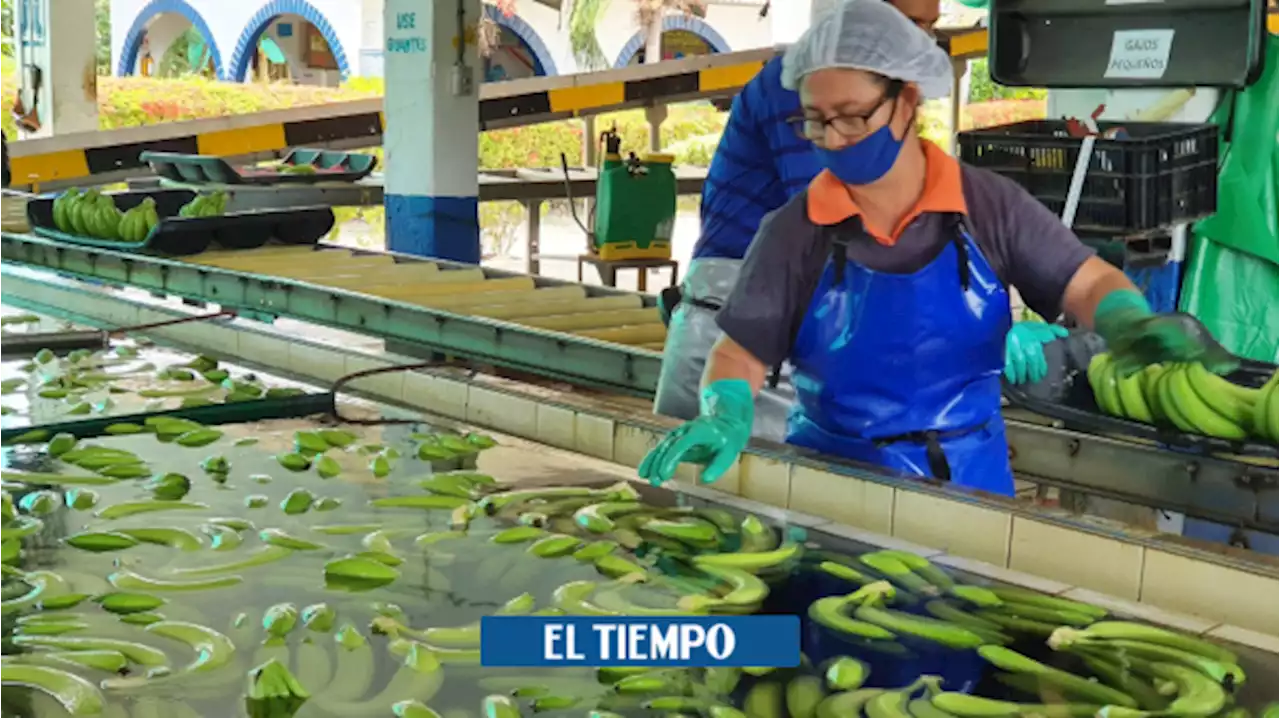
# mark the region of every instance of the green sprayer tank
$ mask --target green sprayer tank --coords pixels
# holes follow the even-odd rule
[[[676,207],[676,181],[672,168],[673,156],[661,154],[650,154],[638,159],[633,154],[625,161],[621,156],[616,134],[605,133],[607,149],[597,184],[594,248],[602,260],[641,259],[670,259],[671,243]]]

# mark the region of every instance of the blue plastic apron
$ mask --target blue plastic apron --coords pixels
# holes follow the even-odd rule
[[[846,245],[835,230],[831,254],[798,334],[792,356],[797,403],[789,420],[787,442],[823,453],[883,466],[906,474],[931,477],[998,494],[1013,495],[1013,482],[1000,406],[1005,339],[1012,322],[1008,293],[961,221],[956,220],[954,237],[931,263],[913,274],[891,274],[873,271],[847,260]]]

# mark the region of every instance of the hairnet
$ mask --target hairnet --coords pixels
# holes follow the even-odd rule
[[[838,6],[822,14],[785,53],[781,80],[784,87],[795,90],[806,75],[822,69],[841,68],[864,70],[893,79],[917,84],[926,98],[941,98],[950,95],[952,70],[950,59],[931,37],[890,4],[881,0],[844,0]]]

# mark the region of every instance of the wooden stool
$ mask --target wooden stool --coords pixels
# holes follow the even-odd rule
[[[582,283],[584,279],[584,264],[590,264],[594,266],[605,286],[616,288],[617,271],[621,269],[636,269],[638,273],[637,287],[640,292],[647,292],[647,273],[649,269],[662,268],[670,269],[670,286],[676,286],[678,278],[678,261],[673,259],[649,259],[605,260],[592,253],[585,253],[578,256],[577,269],[577,282]]]

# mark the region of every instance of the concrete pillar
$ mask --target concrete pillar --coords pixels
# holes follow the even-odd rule
[[[662,9],[660,5],[652,11],[654,17],[646,29],[645,64],[656,64],[662,61],[662,45],[663,25]]]
[[[94,0],[57,0],[58,13],[51,12],[55,0],[17,0],[16,4],[18,32],[17,38],[21,106],[35,130],[27,130],[20,121],[24,138],[48,137],[57,134],[97,131],[96,29]]]
[[[387,0],[384,7],[385,132],[384,130],[387,246],[393,251],[474,263],[480,261],[478,210],[479,57],[475,41],[475,27],[481,15],[481,0]],[[459,11],[464,30],[459,32]]]
[[[668,115],[668,109],[666,105],[657,105],[645,109],[645,113],[648,126],[649,145],[648,150],[653,153],[661,152],[662,148],[661,131],[661,127]]]

